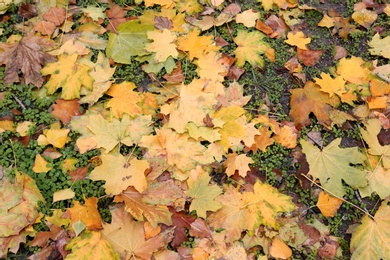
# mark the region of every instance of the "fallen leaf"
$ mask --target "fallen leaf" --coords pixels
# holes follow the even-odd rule
[[[137,256],[142,259],[151,259],[153,254],[172,240],[173,236],[173,229],[169,228],[157,235],[147,240],[145,238],[143,224],[142,222],[137,222],[133,220],[129,213],[126,212],[123,207],[111,210],[112,220],[111,224],[104,224],[104,228],[102,232],[103,237],[113,245],[114,250],[128,258]]]
[[[113,250],[114,247],[104,238],[101,232],[94,231],[90,232],[86,231],[81,234],[82,235],[72,239],[66,246],[65,249],[73,251],[67,255],[66,259],[92,259],[101,260],[108,259],[119,260],[120,258],[119,254]]]
[[[214,199],[223,192],[222,191],[221,188],[216,185],[209,185],[210,179],[211,179],[207,172],[206,172],[199,166],[190,172],[190,176],[187,180],[188,187],[189,187],[187,191],[185,191],[186,195],[192,198],[190,206],[190,211],[196,211],[198,217],[206,218],[206,212],[210,211],[214,212],[220,208],[221,208],[221,204]]]
[[[237,57],[236,64],[239,67],[243,67],[246,61],[254,67],[260,66],[261,67],[264,65],[264,61],[261,56],[263,54],[271,47],[265,42],[263,40],[265,36],[263,33],[257,31],[247,32],[242,30],[238,30],[237,35],[238,36],[234,38],[234,42],[238,45],[234,52],[236,59]]]
[[[311,41],[311,39],[306,37],[303,32],[299,31],[294,33],[293,32],[289,32],[287,36],[287,40],[285,40],[286,43],[292,46],[296,46],[300,49],[305,50],[307,50],[306,44],[309,44]]]
[[[367,29],[369,29],[371,25],[375,22],[378,16],[374,11],[366,10],[368,9],[363,8],[363,9],[355,11],[352,15],[352,19],[359,24]]]
[[[319,50],[309,50],[311,49],[303,50],[299,48],[298,48],[297,52],[298,58],[301,62],[302,61],[305,66],[314,66],[318,61],[323,53],[323,51]]]
[[[342,184],[342,180],[352,187],[357,188],[366,186],[367,182],[364,171],[358,168],[354,167],[354,165],[363,164],[365,157],[363,154],[358,151],[357,147],[343,148],[339,147],[342,138],[338,138],[333,141],[327,146],[321,150],[302,138],[300,142],[302,146],[303,152],[305,154],[310,167],[309,174],[315,178],[320,180],[322,187],[339,197],[343,197],[346,193]]]
[[[62,92],[61,97],[66,100],[71,100],[80,97],[80,88],[83,86],[90,89],[92,88],[93,78],[89,76],[88,71],[89,72],[91,68],[83,63],[77,61],[78,57],[77,53],[70,55],[64,53],[58,56],[58,61],[51,63],[47,63],[45,67],[41,70],[42,75],[52,75],[48,81],[45,85],[48,94],[54,94],[58,88],[62,88]]]
[[[25,84],[33,83],[37,87],[41,87],[44,81],[41,72],[42,66],[48,62],[54,62],[56,59],[42,50],[45,48],[54,47],[54,42],[51,41],[45,38],[36,36],[30,33],[17,42],[10,44],[1,43],[0,46],[4,51],[0,53],[0,64],[6,65],[4,79],[5,84],[8,85],[14,82],[20,82],[18,72],[21,71],[24,77]]]
[[[228,176],[232,176],[237,171],[239,172],[238,173],[241,177],[245,177],[250,169],[249,164],[251,164],[255,162],[251,159],[253,158],[248,157],[244,154],[237,155],[236,153],[232,153],[227,155],[227,158],[225,163],[226,167],[226,171],[225,171]]]
[[[115,156],[110,154],[106,154],[101,156],[102,164],[94,169],[89,176],[91,180],[105,180],[106,182],[104,185],[107,194],[115,195],[119,194],[130,186],[132,186],[140,192],[142,192],[146,189],[147,185],[145,176],[145,172],[149,167],[149,163],[145,160],[138,160],[136,157],[130,160],[120,155]],[[107,172],[112,172],[114,173],[108,176]]]
[[[292,255],[292,251],[285,242],[284,242],[277,237],[274,237],[272,241],[271,247],[270,247],[269,251],[270,255],[276,258],[281,259],[289,259]]]
[[[261,17],[260,16],[259,13],[255,11],[252,9],[248,9],[239,14],[236,15],[236,22],[244,24],[247,27],[255,27],[256,23],[256,20]]]
[[[345,88],[346,81],[340,76],[333,78],[328,74],[323,72],[320,74],[321,78],[315,78],[316,84],[317,84],[321,87],[321,91],[328,93],[331,98],[335,93],[339,96],[343,96],[342,95],[347,92]]]
[[[94,231],[103,229],[102,228],[102,220],[97,205],[98,199],[94,197],[90,197],[92,198],[84,199],[84,205],[83,205],[77,201],[73,201],[74,206],[72,208],[68,208],[68,212],[70,213],[71,223],[72,224],[78,221],[80,221],[84,223],[89,231]]]
[[[106,106],[110,108],[113,115],[118,118],[122,118],[124,113],[134,117],[140,113],[140,107],[137,103],[142,101],[142,96],[137,92],[133,91],[136,87],[134,83],[125,81],[119,84],[113,84],[110,88],[106,93],[108,95],[112,97]]]
[[[170,56],[174,58],[178,58],[178,53],[176,45],[174,42],[177,38],[175,33],[167,29],[165,29],[160,32],[161,31],[151,31],[147,32],[147,38],[154,41],[145,45],[145,49],[146,51],[156,53],[155,58],[156,61],[161,62],[165,62]]]
[[[390,37],[388,36],[384,38],[381,39],[379,34],[377,33],[372,37],[371,41],[368,42],[368,44],[371,48],[370,47],[369,51],[371,54],[372,55],[376,55],[384,57],[389,59],[390,57],[390,53],[389,49],[385,46],[388,46],[390,43]]]
[[[53,203],[57,202],[58,201],[64,200],[71,199],[75,196],[75,193],[69,188],[54,192],[53,197]]]
[[[329,194],[325,192],[321,191],[319,195],[318,200],[316,205],[320,210],[322,214],[326,217],[334,217],[334,216],[339,208],[343,202],[342,200]]]
[[[37,154],[35,158],[35,161],[32,170],[36,173],[42,173],[40,172],[46,173],[52,169],[52,166],[47,166],[49,163],[39,154]]]
[[[56,100],[56,104],[53,104],[53,111],[51,112],[55,117],[60,119],[63,124],[66,124],[70,122],[73,116],[81,116],[79,100],[77,99],[69,100],[65,100],[61,98]]]
[[[390,258],[390,223],[388,217],[390,213],[390,208],[387,204],[389,200],[384,200],[382,204],[376,213],[373,219],[366,215],[363,216],[362,222],[355,230],[352,235],[351,241],[350,248],[352,254],[352,258],[361,259],[386,259]]]

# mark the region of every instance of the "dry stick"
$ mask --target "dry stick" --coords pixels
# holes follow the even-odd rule
[[[371,219],[375,221],[374,215],[373,217],[368,211],[366,211],[358,206],[348,201],[343,198],[336,195],[326,189],[313,181],[305,175],[301,173],[301,175],[311,182],[313,184],[322,189],[331,195],[335,197],[352,206],[356,208],[362,212],[370,217]]]

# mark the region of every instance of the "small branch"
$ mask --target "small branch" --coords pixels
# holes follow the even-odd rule
[[[16,101],[22,108],[24,111],[26,109],[25,105],[20,101],[16,95],[12,94],[14,99],[16,100]]]
[[[319,185],[306,176],[307,175],[301,174],[304,177],[311,182],[311,183],[325,191],[334,197],[335,197],[352,206],[359,210],[368,216],[373,220],[375,221],[374,216],[373,216],[369,213],[363,209],[356,205],[346,200],[345,199],[334,194],[323,187]]]

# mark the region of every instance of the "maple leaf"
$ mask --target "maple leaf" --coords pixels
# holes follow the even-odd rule
[[[339,96],[347,92],[345,88],[345,80],[340,76],[333,78],[328,74],[323,72],[320,74],[321,78],[315,78],[316,83],[320,86],[322,91],[328,93],[331,98],[335,93]]]
[[[42,172],[47,173],[48,171],[52,169],[52,167],[51,166],[47,166],[49,163],[39,154],[37,154],[35,158],[35,161],[32,169],[35,173],[39,173]]]
[[[37,87],[41,87],[44,81],[41,72],[42,67],[48,62],[54,62],[56,59],[50,55],[42,51],[43,48],[54,47],[54,42],[45,38],[36,36],[34,34],[30,33],[17,42],[9,44],[0,43],[0,49],[4,50],[0,54],[0,65],[6,65],[4,77],[4,83],[8,85],[14,82],[19,82],[18,72],[21,71],[24,77],[24,83],[27,84],[32,83]]]
[[[139,192],[143,192],[147,186],[145,175],[145,171],[149,168],[149,163],[145,160],[139,160],[136,158],[129,160],[121,155],[120,154],[116,156],[110,154],[106,154],[101,156],[102,164],[94,169],[91,173],[89,177],[93,180],[105,180],[106,182],[104,185],[107,194],[112,194],[114,195],[119,194],[129,186],[134,186]],[[112,172],[112,175],[107,173]]]
[[[247,32],[240,29],[237,33],[237,37],[234,38],[234,42],[238,45],[234,52],[236,59],[237,57],[236,64],[239,67],[243,67],[246,61],[254,67],[258,66],[263,67],[264,61],[261,56],[263,54],[270,48],[268,44],[263,41],[265,36],[263,33],[256,31],[251,32]]]
[[[80,105],[78,101],[80,101],[78,99],[68,100],[61,99],[57,99],[55,104],[53,106],[53,111],[51,112],[55,117],[60,119],[63,124],[66,124],[70,122],[73,116],[79,116],[81,115],[80,110]]]
[[[175,0],[176,8],[179,12],[184,12],[190,15],[193,15],[202,11],[203,10],[203,6],[196,0],[185,0],[187,1],[179,0]]]
[[[15,253],[19,250],[19,244],[26,241],[26,237],[29,233],[24,230],[34,223],[38,216],[38,201],[44,202],[44,199],[34,180],[26,174],[15,170],[15,179],[11,179],[7,177],[3,177],[0,181],[0,198],[1,202],[0,219],[0,257],[5,257],[8,250]]]
[[[265,11],[268,11],[274,7],[274,5],[275,5],[280,8],[284,9],[295,7],[298,3],[297,1],[281,0],[258,0],[259,3],[260,1]]]
[[[50,144],[57,148],[63,148],[68,140],[68,135],[70,131],[69,129],[59,129],[56,127],[51,128],[53,129],[49,129],[45,131],[44,130],[44,134],[39,136],[37,141],[39,145],[46,145]]]
[[[307,50],[306,44],[309,44],[311,41],[311,39],[306,37],[303,32],[299,31],[294,33],[293,32],[289,32],[287,36],[288,39],[284,41],[288,44],[293,46],[297,46],[298,48],[303,50]]]
[[[71,123],[72,129],[78,131],[84,135],[77,140],[76,144],[82,153],[89,150],[99,147],[106,149],[107,154],[119,144],[122,143],[128,146],[132,146],[136,142],[138,142],[140,135],[149,134],[152,130],[150,126],[151,122],[151,116],[145,116],[133,121],[126,115],[120,120],[114,118],[109,121],[105,120],[100,114],[92,114],[88,115],[85,115],[77,119],[74,118]],[[133,133],[129,127],[130,125],[141,131],[139,132],[135,132]]]
[[[141,56],[146,54],[144,48],[146,43],[148,43],[147,32],[153,30],[153,25],[149,25],[141,24],[137,20],[133,20],[120,24],[117,28],[116,33],[109,33],[109,40],[106,49],[106,54],[108,58],[112,58],[116,63],[131,64],[131,56]]]
[[[211,52],[207,54],[203,53],[194,63],[198,66],[197,71],[199,78],[214,81],[223,82],[224,78],[228,73],[229,66],[226,66],[226,64],[224,64],[224,60],[220,54],[216,52]]]
[[[248,9],[250,10],[246,10],[241,13],[236,15],[236,22],[244,24],[247,27],[255,27],[256,23],[256,20],[260,18],[260,17],[259,13],[254,11],[253,9]]]
[[[160,205],[172,205],[177,200],[183,197],[183,192],[181,188],[176,185],[172,179],[160,182],[155,182],[149,183],[147,189],[142,193],[143,197],[142,196],[142,201],[149,204]]]
[[[111,108],[111,112],[114,116],[118,118],[122,118],[124,112],[133,117],[137,116],[141,111],[139,106],[137,103],[142,101],[142,97],[139,92],[132,91],[136,87],[134,83],[125,81],[119,84],[113,84],[107,92],[106,94],[114,97],[107,103],[107,107]]]
[[[93,84],[93,79],[88,73],[91,68],[83,63],[77,61],[78,57],[77,53],[70,55],[64,53],[58,56],[58,61],[53,63],[47,63],[45,67],[41,71],[42,75],[51,75],[50,79],[45,85],[48,94],[54,94],[58,88],[62,88],[62,92],[61,97],[66,100],[76,99],[80,97],[80,88],[84,86],[89,89],[91,89]]]
[[[85,199],[84,205],[81,204],[77,201],[73,201],[74,205],[73,207],[68,209],[69,214],[70,212],[71,224],[72,224],[78,221],[80,221],[84,223],[88,230],[93,231],[102,229],[102,220],[99,212],[97,206],[98,199],[94,197],[90,197],[92,198]]]
[[[236,189],[229,187],[226,192],[215,199],[215,200],[221,202],[223,207],[208,217],[208,221],[211,227],[218,228],[226,228],[226,241],[231,242],[240,238],[242,231],[246,230],[253,231],[262,224],[276,228],[278,225],[275,219],[279,212],[289,212],[294,209],[294,205],[289,197],[278,192],[278,190],[267,184],[256,182],[254,185],[254,192],[247,192],[239,193]]]
[[[240,176],[245,177],[250,169],[249,164],[253,163],[253,160],[249,157],[248,157],[244,154],[236,155],[238,154],[234,153],[232,154],[228,154],[225,164],[226,166],[226,174],[229,176],[235,175],[234,174],[236,170]]]
[[[186,179],[190,170],[194,169],[198,163],[205,164],[211,163],[215,160],[204,154],[207,149],[206,147],[191,138],[186,134],[180,135],[166,127],[156,130],[156,135],[150,136],[143,136],[138,145],[146,148],[149,155],[152,156],[166,156],[167,160],[167,164],[178,169],[172,169],[175,174],[175,178],[182,180]]]
[[[362,222],[355,230],[352,235],[350,247],[352,255],[352,259],[390,259],[390,223],[388,217],[390,213],[390,207],[386,204],[388,204],[388,198],[382,202],[382,204],[376,213],[373,219],[366,215],[363,216]]]
[[[156,61],[161,62],[165,62],[170,56],[174,58],[178,58],[178,52],[176,48],[176,44],[174,43],[173,43],[177,38],[175,33],[167,29],[165,29],[161,31],[151,31],[147,32],[147,38],[154,41],[145,45],[145,50],[149,52],[153,52],[156,53],[155,57]]]
[[[153,254],[172,240],[173,236],[173,229],[169,228],[155,236],[145,240],[144,225],[142,222],[137,222],[133,220],[129,213],[126,212],[123,207],[111,210],[112,220],[111,224],[104,224],[104,228],[102,232],[104,238],[111,243],[115,251],[116,251],[125,257],[125,259],[130,259],[130,257],[145,259],[151,259]]]
[[[310,124],[309,115],[311,112],[315,115],[320,124],[330,125],[331,121],[329,117],[329,113],[332,108],[327,104],[332,104],[333,106],[337,106],[339,102],[337,97],[330,99],[328,94],[321,92],[319,87],[314,82],[308,81],[303,88],[297,88],[290,91],[291,95],[290,100],[291,109],[290,112],[290,116],[294,122],[297,128],[299,129]]]
[[[363,66],[365,62],[362,58],[352,56],[350,59],[342,58],[338,64],[336,73],[344,78],[345,80],[355,84],[363,84],[367,82],[368,82],[368,77],[370,73],[370,70],[364,67]]]
[[[360,195],[363,197],[367,197],[372,195],[372,193],[374,193],[378,194],[381,199],[384,199],[390,195],[390,169],[386,169],[383,167],[379,165],[377,165],[372,171],[368,171],[366,175],[366,179],[368,180],[368,186],[359,188]]]
[[[214,200],[216,197],[222,193],[222,189],[216,185],[209,185],[211,177],[203,170],[201,166],[198,166],[197,168],[191,171],[187,182],[189,189],[185,192],[187,196],[191,197],[192,199],[190,207],[190,211],[195,210],[199,217],[206,218],[206,211],[215,211],[221,208],[221,203]]]
[[[68,259],[92,259],[103,260],[108,259],[119,260],[120,258],[119,254],[113,250],[113,246],[103,238],[102,232],[92,231],[93,232],[84,231],[81,235],[71,240],[65,247],[66,250],[71,250],[72,252],[65,257]]]
[[[382,125],[379,119],[369,119],[366,125],[366,130],[361,129],[360,131],[364,140],[368,145],[369,146],[368,153],[372,155],[379,156],[380,156],[380,160],[386,169],[390,169],[390,145],[388,145],[382,146],[379,142],[378,138],[377,137],[380,131],[381,131]]]
[[[361,10],[355,10],[355,12],[351,16],[354,21],[363,26],[367,29],[369,29],[372,24],[373,23],[374,23],[378,16],[374,11],[367,10],[366,8],[362,8]]]
[[[141,221],[147,221],[152,225],[155,229],[159,223],[162,223],[168,225],[172,224],[171,214],[168,209],[167,206],[150,204],[146,202],[143,202],[144,198],[139,192],[132,187],[130,187],[125,191],[120,194],[115,196],[114,202],[125,202],[125,210],[131,214],[136,220]]]
[[[190,32],[179,37],[177,43],[177,48],[182,51],[187,52],[190,60],[201,57],[205,54],[218,51],[220,48],[216,46],[213,40],[213,35],[205,35],[199,36],[200,32],[198,28],[194,27]]]
[[[174,103],[167,105],[163,105],[161,108],[161,113],[166,115],[170,115],[168,126],[174,129],[179,133],[184,133],[186,128],[190,122],[194,123],[197,127],[205,126],[203,119],[205,118],[207,114],[214,110],[213,106],[217,104],[217,100],[215,94],[207,91],[206,87],[208,83],[206,80],[196,79],[187,85],[182,84],[179,91],[180,93],[179,99]]]
[[[225,93],[222,95],[218,95],[217,99],[222,106],[226,107],[230,106],[230,105],[243,107],[244,106],[248,103],[252,96],[251,95],[247,96],[244,96],[244,85],[239,84],[237,81],[233,81],[235,82],[230,83],[229,87],[225,89]]]
[[[105,92],[109,89],[113,81],[112,78],[116,68],[111,68],[110,66],[109,59],[105,57],[104,53],[99,52],[97,60],[89,74],[94,80],[93,87],[90,93],[82,93],[86,96],[80,99],[80,103],[88,103],[91,105],[98,101],[99,98],[103,96]]]
[[[354,188],[363,187],[367,185],[364,171],[350,165],[362,164],[364,162],[365,156],[358,151],[357,147],[345,148],[340,148],[341,137],[333,141],[327,146],[321,150],[316,147],[312,144],[302,139],[301,143],[304,155],[305,154],[310,167],[310,170],[308,174],[312,175],[315,179],[319,179],[324,188],[333,194],[339,197],[343,197],[346,193],[344,187],[343,189],[342,180],[343,180],[349,185]]]
[[[336,197],[334,197],[329,194],[322,191],[321,191],[318,197],[318,201],[317,201],[316,205],[320,210],[322,214],[326,217],[334,217],[335,214],[343,202],[342,200]]]
[[[117,32],[116,29],[119,25],[123,23],[128,21],[129,18],[125,17],[126,15],[126,10],[118,5],[114,4],[115,3],[110,3],[110,8],[104,12],[106,13],[108,20],[109,18],[109,23],[107,24],[106,29],[112,32]]]
[[[390,57],[390,52],[387,46],[389,46],[390,42],[390,37],[388,36],[382,39],[380,37],[379,33],[376,33],[368,43],[368,44],[371,48],[370,47],[369,51],[371,54],[372,55],[376,55],[384,57],[389,59]]]

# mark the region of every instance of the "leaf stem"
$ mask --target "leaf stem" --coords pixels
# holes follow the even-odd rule
[[[335,197],[352,206],[359,210],[368,216],[373,220],[375,221],[375,219],[373,215],[372,215],[367,211],[352,203],[346,200],[345,199],[334,194],[320,185],[316,183],[305,175],[301,173],[301,176],[305,177],[308,180],[313,184],[318,187],[325,191],[334,197]]]

